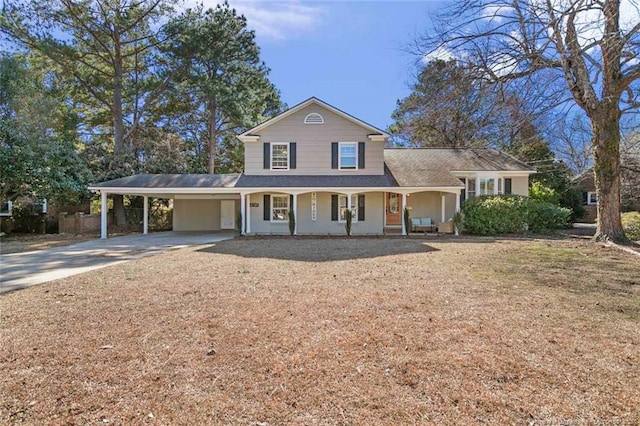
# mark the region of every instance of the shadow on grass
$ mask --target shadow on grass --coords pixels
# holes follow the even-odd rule
[[[360,238],[266,238],[239,238],[222,242],[197,250],[204,253],[226,254],[249,258],[264,258],[310,262],[325,262],[371,258],[404,254],[412,254],[433,252],[439,250],[429,245],[426,240],[410,239]]]

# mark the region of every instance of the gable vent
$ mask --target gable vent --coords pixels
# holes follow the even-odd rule
[[[306,116],[304,120],[304,124],[324,124],[324,120],[322,116],[320,114],[316,113],[311,113]]]

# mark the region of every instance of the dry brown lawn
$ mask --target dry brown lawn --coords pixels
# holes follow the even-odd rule
[[[86,234],[82,235],[66,234],[47,234],[43,235],[37,234],[14,234],[16,235],[5,236],[0,239],[0,254],[6,254],[33,251],[69,245],[89,240],[98,238],[100,234]]]
[[[582,240],[407,239],[238,239],[211,246],[173,251],[0,296],[0,423],[57,424],[271,424],[640,424],[640,262],[636,257]]]

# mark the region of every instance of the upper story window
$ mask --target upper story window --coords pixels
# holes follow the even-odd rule
[[[339,169],[344,170],[353,170],[357,169],[358,149],[358,142],[339,142]]]
[[[271,143],[271,170],[289,170],[289,143]]]
[[[322,116],[320,114],[316,113],[311,113],[306,116],[304,120],[304,124],[324,124],[324,120]]]

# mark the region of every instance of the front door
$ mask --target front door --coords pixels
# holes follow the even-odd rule
[[[402,195],[395,193],[386,193],[386,226],[397,226],[401,225],[402,221],[401,215],[402,213]]]
[[[235,210],[235,200],[221,200],[220,204],[221,206],[221,211],[220,215],[221,221],[221,226],[220,224],[221,229],[235,229],[235,222],[234,218]]]

